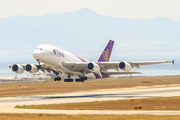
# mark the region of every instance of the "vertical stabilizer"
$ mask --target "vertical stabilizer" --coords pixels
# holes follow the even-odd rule
[[[111,53],[114,43],[114,41],[113,40],[109,40],[109,42],[104,50],[99,58],[97,62],[108,62],[110,57]]]

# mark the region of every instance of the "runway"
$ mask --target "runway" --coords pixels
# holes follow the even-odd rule
[[[15,80],[17,79],[0,79],[0,84],[4,84],[17,83],[34,83],[41,82],[45,82],[45,80],[37,80],[39,79],[31,80],[27,80],[21,79],[23,80],[19,79]]]
[[[33,96],[17,97],[0,98],[0,113],[36,113],[63,114],[143,114],[164,115],[180,115],[180,111],[156,111],[132,110],[44,110],[24,109],[15,109],[14,107],[17,105],[34,105],[43,104],[64,103],[82,102],[101,101],[113,100],[128,99],[146,98],[163,97],[180,96],[180,87],[172,87],[168,88],[160,88],[131,90],[112,91],[92,92],[71,93],[65,94],[44,95]]]

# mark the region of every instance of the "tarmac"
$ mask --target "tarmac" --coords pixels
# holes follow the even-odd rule
[[[14,107],[17,105],[28,105],[49,104],[69,103],[86,102],[99,101],[118,100],[129,99],[146,98],[165,97],[180,96],[180,87],[171,87],[167,88],[160,88],[146,89],[130,90],[126,90],[114,91],[116,90],[111,91],[93,92],[88,92],[72,93],[64,94],[44,95],[30,96],[14,97],[0,98],[0,113],[30,113],[59,114],[71,114],[75,115],[80,114],[141,114],[162,115],[180,115],[180,111],[156,111],[136,110],[47,110],[27,109],[15,109]]]
[[[8,80],[8,78],[4,79],[5,78],[0,78],[0,84],[5,84],[18,83],[27,83],[40,82],[45,82],[46,80],[35,79],[31,80],[33,79],[28,79],[26,78],[27,79],[22,78],[24,79],[17,78],[19,79],[13,79],[9,78]]]

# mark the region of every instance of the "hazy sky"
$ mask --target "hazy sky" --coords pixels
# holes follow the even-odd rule
[[[167,17],[172,19],[176,21],[180,21],[180,0],[0,0],[0,18],[2,18],[14,16],[25,15],[29,16],[38,15],[36,16],[45,15],[51,13],[59,13],[74,12],[85,7],[88,8],[92,9],[94,11],[99,14],[106,15],[114,17],[124,17],[130,19],[140,19],[138,18],[152,19],[158,17]]]

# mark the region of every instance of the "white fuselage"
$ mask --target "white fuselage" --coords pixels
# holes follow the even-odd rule
[[[51,66],[51,68],[55,70],[60,73],[61,73],[61,77],[67,78],[65,77],[69,75],[70,75],[70,77],[74,78],[78,78],[78,77],[83,75],[81,72],[75,72],[65,68],[66,67],[63,67],[62,63],[65,62],[82,62],[82,60],[75,55],[71,53],[56,47],[51,45],[43,44],[44,45],[40,45],[35,49],[33,53],[33,57],[37,60],[39,60],[41,62],[46,64],[47,65]],[[88,73],[90,74],[86,74],[85,76],[89,78],[90,79],[94,79],[96,78],[94,74],[92,73]],[[82,58],[83,60],[83,62],[90,62],[87,60]],[[70,73],[72,74],[69,74]]]

